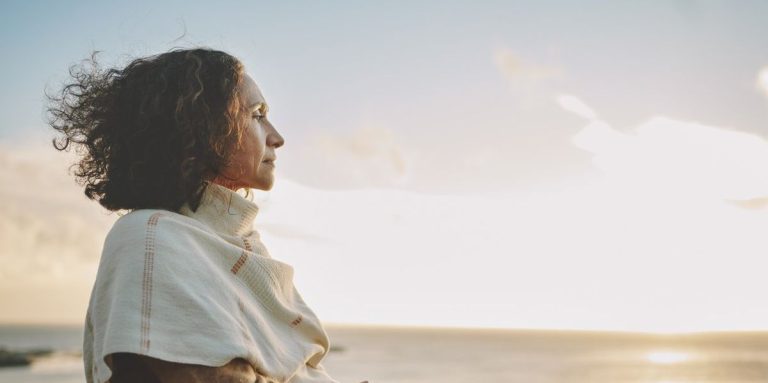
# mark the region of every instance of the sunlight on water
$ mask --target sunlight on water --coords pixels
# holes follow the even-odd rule
[[[690,359],[690,355],[686,353],[670,351],[654,351],[646,355],[646,359],[652,363],[661,364],[672,364],[684,362]]]
[[[672,335],[661,336],[638,334],[508,330],[478,330],[327,326],[334,349],[322,363],[339,382],[359,382],[365,380],[378,383],[460,383],[469,382],[541,383],[768,383],[768,333],[751,333]],[[0,326],[0,349],[52,349],[54,353],[36,358],[30,367],[0,368],[0,383],[80,383],[84,381],[82,359],[78,348],[82,341],[81,328],[50,328],[38,326]]]
[[[82,359],[78,354],[57,352],[49,356],[36,359],[29,369],[31,373],[48,373],[67,372],[80,371],[82,368]]]

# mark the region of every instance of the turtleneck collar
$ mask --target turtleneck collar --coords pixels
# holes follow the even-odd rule
[[[259,209],[255,203],[245,198],[236,192],[220,185],[213,183],[209,183],[204,192],[197,210],[193,212],[186,203],[180,210],[180,213],[200,221],[204,223],[220,234],[225,234],[239,236],[245,236],[253,231],[252,225]]]

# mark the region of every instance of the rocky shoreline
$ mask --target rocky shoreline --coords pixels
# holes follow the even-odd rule
[[[53,353],[53,350],[47,349],[38,349],[19,351],[10,350],[0,347],[0,368],[5,367],[11,367],[28,366],[37,358],[47,356]]]

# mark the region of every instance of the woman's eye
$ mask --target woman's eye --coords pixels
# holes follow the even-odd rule
[[[266,118],[267,112],[266,108],[263,104],[258,107],[253,109],[252,112],[252,119],[257,119],[255,120],[260,121]]]

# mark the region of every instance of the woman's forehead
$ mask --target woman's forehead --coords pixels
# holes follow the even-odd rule
[[[242,90],[241,90],[243,99],[246,105],[250,107],[255,106],[259,104],[266,104],[266,101],[263,96],[259,88],[253,79],[247,74],[245,74],[243,83],[242,84]]]

